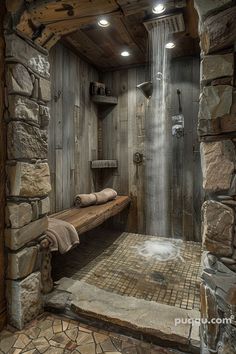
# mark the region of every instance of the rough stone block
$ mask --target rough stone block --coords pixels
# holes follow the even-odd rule
[[[38,124],[39,122],[39,107],[37,103],[25,97],[16,95],[9,95],[8,99],[9,103],[9,108],[8,106],[9,114],[10,118],[14,119],[21,120],[28,122],[32,122]]]
[[[222,116],[229,113],[231,108],[232,102],[233,87],[226,85],[219,85],[217,86],[210,86],[204,87],[200,99],[200,105],[199,110],[200,118],[207,119],[214,119]]]
[[[39,206],[38,201],[35,201],[31,203],[33,212],[33,220],[35,220],[39,218]]]
[[[7,135],[7,149],[8,159],[30,159],[39,158],[43,159],[47,158],[47,152],[48,148],[46,131],[40,129],[23,122],[13,121],[8,124]]]
[[[6,41],[6,56],[18,60],[28,67],[33,71],[38,74],[46,78],[50,78],[49,70],[50,66],[48,56],[43,54],[34,47],[24,40],[19,37],[15,34],[5,35]]]
[[[221,256],[228,256],[232,255],[233,251],[232,245],[233,241],[233,236],[235,217],[233,209],[219,202],[210,200],[203,203],[202,207],[203,221],[203,244],[207,250],[214,254]]]
[[[21,228],[17,229],[5,229],[5,245],[12,250],[17,250],[25,245],[30,242],[34,240],[45,232],[48,226],[48,220],[46,216],[42,218],[32,222]]]
[[[202,283],[200,287],[201,303],[201,318],[204,320],[208,320],[202,324],[204,332],[203,337],[208,345],[209,349],[215,351],[216,347],[217,347],[218,337],[219,332],[220,328],[219,324],[215,323],[211,323],[209,322],[213,319],[219,318],[219,316],[217,304],[214,293],[213,294],[212,290],[203,284]]]
[[[33,89],[33,85],[31,79],[31,77],[28,71],[23,65],[19,64],[9,64],[7,67],[6,79],[7,89],[9,94],[22,94],[27,96],[31,96]]]
[[[223,335],[219,343],[218,348],[218,354],[232,354],[236,353],[236,343],[235,339],[236,335],[236,331],[235,326],[231,325],[232,326],[227,326],[227,331],[224,331]],[[235,316],[234,317],[235,319]]]
[[[39,87],[38,89],[39,82],[38,82],[39,80],[35,78],[33,90],[32,95],[33,98],[37,100],[39,96]]]
[[[7,173],[7,179],[8,195],[11,196],[37,197],[45,196],[49,193],[51,189],[50,178],[50,174],[49,167],[47,163],[40,163],[32,164],[24,162],[18,162],[14,165],[9,165],[6,167]]]
[[[231,54],[219,55],[210,55],[204,56],[204,57],[201,63],[200,77],[201,81],[209,81],[218,78],[226,76],[233,76],[234,72],[234,57],[233,53],[229,53]]]
[[[51,82],[48,80],[41,78],[39,80],[39,99],[45,101],[45,102],[49,102],[51,99]]]
[[[20,281],[8,280],[7,285],[6,295],[8,300],[8,312],[9,320],[10,324],[19,329],[22,329],[26,323],[30,321],[41,313],[42,309],[42,302],[40,289],[41,287],[41,276],[40,272],[35,272],[37,273],[33,273],[26,278]]]
[[[226,85],[233,86],[233,77],[222,77],[224,78],[220,78],[214,79],[212,82],[211,80],[211,85]]]
[[[234,173],[236,158],[235,149],[234,145],[231,141],[227,140],[215,142],[202,142],[200,146],[201,156],[201,161],[203,177],[203,188],[208,191],[221,191],[228,190],[231,185],[231,181],[233,177]]]
[[[233,96],[232,103],[230,111],[230,113],[222,116],[223,117],[218,117],[215,119],[206,119],[200,118],[198,128],[200,136],[201,135],[207,135],[211,134],[214,135],[232,132],[236,131],[236,92],[233,92]]]
[[[230,115],[226,115],[220,118],[219,127],[219,131],[220,133],[235,132],[236,130],[236,114],[228,114]]]
[[[5,216],[6,214],[6,225],[12,228],[20,228],[30,223],[32,219],[32,209],[30,204],[28,203],[22,203],[18,204],[12,203],[7,203]]]
[[[203,88],[203,91],[200,96],[199,112],[198,117],[198,130],[200,135],[212,134],[220,132],[220,123],[219,119],[231,113],[232,104],[233,100],[233,87],[226,85],[220,85],[216,86],[208,86]]]
[[[200,20],[202,20],[208,16],[210,14],[216,12],[214,11],[219,11],[223,8],[228,5],[231,5],[232,1],[233,0],[194,0],[194,5],[198,13]]]
[[[35,266],[37,258],[38,249],[37,245],[32,247],[27,247],[16,253],[8,253],[8,257],[7,278],[13,280],[20,279],[24,278],[30,274],[35,270]]]
[[[50,200],[48,196],[47,198],[45,198],[39,201],[39,214],[41,215],[48,214],[50,211]]]
[[[48,107],[46,106],[40,105],[40,124],[42,128],[44,128],[48,126],[50,119],[50,111]]]
[[[236,284],[232,285],[232,286],[228,292],[226,298],[226,300],[229,305],[236,306]]]

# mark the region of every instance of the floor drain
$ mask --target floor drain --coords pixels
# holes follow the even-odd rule
[[[151,273],[151,278],[160,284],[162,284],[166,282],[165,278],[162,273],[155,271]]]

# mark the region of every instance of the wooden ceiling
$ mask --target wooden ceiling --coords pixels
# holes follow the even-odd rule
[[[99,27],[97,23],[97,17],[89,23],[81,26],[80,29],[64,37],[63,38],[63,43],[75,52],[101,70],[112,70],[125,67],[145,64],[148,60],[148,33],[143,24],[144,21],[153,17],[152,8],[152,1],[148,0],[138,1],[118,0],[122,12],[122,16],[117,16],[111,17],[111,26],[106,28]],[[176,46],[172,51],[173,57],[199,54],[199,44],[197,27],[198,23],[197,15],[191,1],[188,1],[186,7],[179,9],[170,6],[168,13],[182,11],[184,16],[185,21],[186,31],[179,34],[174,35]],[[131,57],[120,57],[120,51],[127,49],[131,52]],[[132,2],[134,6],[128,5]]]
[[[21,12],[20,20],[16,25],[17,30],[32,39],[37,43],[49,49],[61,38],[64,44],[92,64],[101,70],[113,70],[118,68],[144,64],[148,61],[148,34],[143,24],[144,21],[156,16],[152,13],[152,9],[157,0],[79,0],[75,1],[71,0],[29,0],[24,2],[24,8]],[[193,55],[199,53],[198,36],[197,28],[198,24],[197,14],[193,6],[193,0],[162,0],[166,8],[165,14],[177,12],[182,12],[184,16],[186,30],[175,35],[176,46],[172,51],[172,56],[178,56]],[[101,15],[106,15],[112,25],[106,28],[99,27],[97,23]],[[120,52],[128,48],[131,54],[130,57],[121,57]]]

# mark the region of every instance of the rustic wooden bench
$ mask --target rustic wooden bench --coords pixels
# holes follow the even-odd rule
[[[79,234],[84,233],[100,225],[110,218],[116,215],[126,208],[129,204],[131,200],[128,196],[117,196],[115,200],[106,203],[101,205],[95,205],[88,207],[82,208],[78,208],[74,207],[49,216],[58,219],[63,220],[73,225]],[[51,259],[52,255],[49,249],[49,244],[47,240],[42,240],[41,243],[42,258],[41,267],[41,271],[42,291],[45,295],[53,290],[53,281],[51,275]]]
[[[79,234],[84,233],[100,225],[108,219],[113,216],[119,213],[123,210],[128,206],[130,202],[130,198],[127,196],[117,196],[116,199],[101,205],[95,205],[83,208],[76,208],[74,207],[57,213],[49,216],[58,219],[63,220],[73,225]]]

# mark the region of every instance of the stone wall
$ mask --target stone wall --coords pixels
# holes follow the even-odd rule
[[[236,205],[236,103],[234,43],[236,39],[234,28],[231,28],[232,17],[235,13],[236,8],[230,0],[217,0],[211,1],[195,0],[195,6],[199,15],[199,28],[202,52],[201,57],[201,72],[200,76],[201,84],[198,131],[201,142],[201,156],[203,179],[203,187],[206,192],[207,198],[202,207],[202,235],[204,251],[202,260],[203,268],[201,290],[201,314],[205,324],[201,324],[202,353],[206,354],[210,353],[231,354],[236,353],[236,238],[235,227]],[[228,323],[208,323],[212,320],[228,318]],[[220,33],[223,40],[219,39]],[[225,18],[228,22],[225,26]]]
[[[13,33],[5,33],[6,47],[6,73],[5,120],[7,124],[7,163],[6,167],[7,179],[7,193],[5,241],[5,245],[7,249],[7,270],[6,268],[8,309],[9,322],[17,328],[22,328],[24,324],[39,314],[42,310],[41,273],[42,253],[40,244],[48,224],[47,217],[50,208],[48,194],[51,188],[49,167],[47,161],[47,127],[50,117],[47,105],[51,98],[50,89],[50,80],[48,55],[47,51],[30,43]]]

